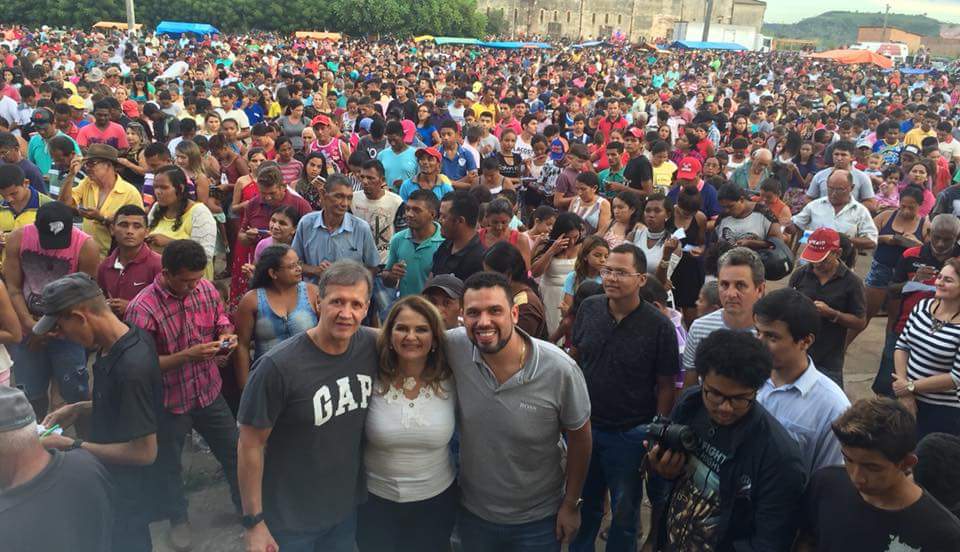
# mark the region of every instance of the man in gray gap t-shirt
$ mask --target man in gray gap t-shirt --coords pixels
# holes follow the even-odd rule
[[[462,507],[457,525],[464,552],[511,550],[520,545],[525,550],[560,550],[560,541],[568,542],[579,526],[580,495],[591,451],[589,394],[582,374],[571,358],[553,344],[531,338],[515,326],[518,314],[504,276],[486,272],[475,274],[466,280],[463,301],[464,327],[447,331],[447,356],[457,382],[457,406],[459,410]],[[562,431],[566,433],[568,445],[566,480],[562,464],[563,450]]]
[[[362,461],[362,435],[378,362],[375,330],[360,327],[369,305],[371,282],[370,271],[355,261],[341,260],[328,267],[319,279],[319,325],[282,342],[257,359],[243,393],[238,414],[240,429],[238,470],[244,513],[245,541],[248,550],[286,549],[353,552],[356,530],[356,506],[367,497]]]

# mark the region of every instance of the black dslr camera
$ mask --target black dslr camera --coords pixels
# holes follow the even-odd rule
[[[673,423],[668,419],[657,415],[652,422],[641,427],[651,441],[659,444],[660,448],[679,452],[690,453],[696,452],[700,445],[700,438],[690,426]]]

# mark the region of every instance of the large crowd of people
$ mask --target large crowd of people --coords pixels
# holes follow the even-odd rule
[[[169,544],[179,552],[196,548],[182,473],[183,447],[196,442],[219,462],[249,552],[544,551],[634,551],[957,551],[960,545],[960,326],[960,78],[947,72],[840,65],[791,53],[657,51],[621,44],[584,48],[493,50],[396,39],[323,42],[266,34],[173,37],[0,27],[0,263],[0,549],[18,551],[151,551],[150,522],[169,520]],[[885,342],[870,399],[845,394],[844,362],[848,346],[879,316],[886,316]]]

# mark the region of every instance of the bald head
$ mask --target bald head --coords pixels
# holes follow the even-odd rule
[[[760,148],[753,151],[751,155],[752,160],[751,167],[755,174],[759,174],[765,169],[769,169],[772,165],[773,157],[770,150],[766,148]]]
[[[753,155],[754,161],[760,161],[768,163],[771,163],[773,158],[772,152],[766,148],[761,148],[754,150]]]

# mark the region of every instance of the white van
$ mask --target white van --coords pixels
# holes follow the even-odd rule
[[[888,57],[893,60],[896,65],[900,65],[906,63],[909,52],[908,46],[902,43],[886,42],[860,42],[850,46],[850,49],[859,50],[869,50]]]

